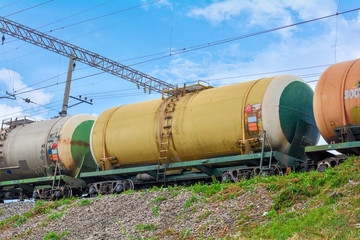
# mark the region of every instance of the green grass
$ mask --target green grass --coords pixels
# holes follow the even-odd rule
[[[163,201],[167,200],[167,198],[162,196],[157,196],[155,200],[154,201],[155,204],[160,202]]]
[[[59,207],[64,205],[68,205],[73,202],[75,198],[70,199],[66,199],[64,198],[59,200],[53,201],[38,201],[35,203],[35,207],[31,210],[25,213],[21,216],[22,215],[16,215],[9,217],[4,220],[0,222],[0,230],[8,229],[10,226],[15,227],[20,226],[31,218],[39,214],[48,214]],[[54,213],[49,216],[49,219],[59,218],[63,213]]]
[[[273,202],[269,211],[258,221],[251,221],[251,212],[255,205],[250,205],[236,217],[240,238],[251,239],[287,239],[291,238],[298,239],[360,239],[360,228],[355,227],[360,223],[360,159],[350,158],[341,165],[321,173],[314,171],[302,173],[293,173],[283,176],[257,177],[235,183],[220,183],[216,180],[211,184],[196,184],[186,188],[180,187],[169,189],[174,192],[182,189],[193,192],[184,205],[185,210],[204,197],[206,201],[224,201],[238,196],[246,191],[250,192],[260,187],[267,189],[273,198]],[[207,218],[211,213],[207,212],[199,216],[200,220]],[[178,235],[179,238],[183,237],[183,233]],[[350,186],[348,182],[356,183]]]
[[[49,221],[50,220],[55,219],[60,219],[61,217],[64,213],[65,212],[54,212],[52,213],[48,216]]]
[[[159,206],[154,206],[150,204],[150,206],[152,210],[153,214],[155,217],[159,216],[158,210],[159,212]]]
[[[157,229],[158,229],[159,226],[157,225],[155,225],[151,223],[152,224],[143,225],[145,224],[138,224],[137,223],[136,228],[135,230],[143,232],[147,231],[151,231],[152,232]]]
[[[198,201],[198,200],[197,196],[194,192],[185,203],[184,205],[184,209],[188,208]]]
[[[68,230],[60,234],[58,234],[54,231],[48,232],[50,233],[45,234],[44,239],[45,240],[56,240],[60,239],[65,236],[71,233],[72,232]]]
[[[239,183],[240,186],[250,186],[250,184],[257,184],[265,187],[274,194],[274,200],[271,211],[266,214],[267,221],[266,224],[255,223],[247,225],[242,224],[238,230],[242,233],[241,237],[257,239],[360,239],[360,229],[355,226],[360,222],[360,160],[350,158],[341,165],[321,173],[313,171],[312,172],[292,174],[281,177],[273,177],[258,179],[252,179],[246,182]],[[349,181],[356,182],[354,186],[348,185]],[[301,208],[296,208],[296,204],[301,204]]]
[[[82,200],[78,203],[82,206],[89,205],[90,204],[92,200],[90,199],[84,199]]]

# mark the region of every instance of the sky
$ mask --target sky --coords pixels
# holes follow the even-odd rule
[[[211,1],[127,0],[0,0],[0,16],[27,26],[114,60],[167,82],[181,85],[199,80],[203,80],[215,87],[282,74],[292,74],[303,78],[313,89],[322,72],[329,66],[337,62],[360,58],[360,12],[356,11],[249,37],[244,36],[354,9],[360,8],[360,2],[356,0],[300,0],[296,1],[276,0],[215,0]],[[13,117],[27,115],[40,120],[55,117],[61,110],[69,59],[39,47],[5,35],[5,42],[0,46],[0,120]],[[78,62],[74,71],[70,95],[76,97],[81,96],[93,100],[93,105],[83,103],[68,109],[69,114],[89,113],[97,116],[107,109],[111,107],[159,98],[160,94],[149,94],[132,83]],[[1,98],[7,96],[6,92],[16,95],[16,99]],[[198,45],[206,45],[207,47],[191,51],[187,51]],[[24,98],[30,99],[32,103],[25,103]],[[70,100],[70,105],[75,104],[76,100]]]

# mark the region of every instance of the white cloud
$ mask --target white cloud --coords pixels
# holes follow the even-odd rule
[[[7,91],[11,93],[12,93],[14,89],[16,91],[17,90],[24,89],[24,91],[30,91],[34,89],[29,87],[22,81],[22,78],[20,74],[12,70],[7,70],[9,69],[2,68],[0,71],[0,83],[2,83],[6,85],[7,89]],[[35,91],[19,95],[20,97],[24,98],[28,98],[32,101],[41,105],[49,103],[52,97],[52,94],[46,93],[42,90],[38,90],[36,91]],[[30,105],[21,100],[20,98],[18,102],[21,105]]]
[[[0,121],[4,120],[2,119],[7,119],[9,118],[18,116],[22,114],[22,108],[18,106],[16,107],[11,107],[5,104],[0,104]]]
[[[146,9],[144,10],[148,10],[151,6],[156,6],[154,7],[159,8],[165,6],[170,7],[168,8],[173,9],[172,4],[167,0],[159,0],[159,1],[149,4],[142,6],[142,8]],[[142,0],[143,4],[145,4],[151,2],[151,1],[146,0]]]
[[[317,31],[317,28],[311,29],[309,34],[298,34],[279,38],[279,41],[266,42],[254,50],[248,49],[242,43],[243,40],[237,41],[227,45],[223,45],[219,51],[210,50],[212,54],[204,54],[205,48],[201,54],[185,55],[172,60],[165,68],[157,70],[158,74],[162,74],[162,79],[176,79],[178,82],[201,79],[214,79],[268,72],[280,70],[322,65],[335,63],[335,38],[337,34],[336,55],[336,62],[359,58],[360,56],[360,48],[357,46],[360,41],[360,13],[359,11],[357,17],[350,20],[345,19],[344,16],[338,16],[338,27],[336,33],[336,18],[329,19],[326,23],[322,24],[321,31]],[[254,76],[224,79],[212,82],[215,86],[251,80],[267,76],[271,76],[279,74],[288,74],[288,71],[283,73],[267,74],[263,76]],[[312,74],[303,80],[317,80],[319,76],[326,67],[319,68],[290,72],[295,75]],[[310,9],[316,3],[309,3],[308,8],[305,8],[306,2],[303,5],[294,3],[293,8],[302,12],[301,5],[305,9]],[[322,14],[326,15],[331,7],[323,6],[320,11]],[[319,13],[299,13],[308,17],[313,17]],[[305,28],[301,30],[306,32],[309,28]],[[316,82],[310,85],[314,86]]]
[[[154,70],[152,74],[161,78],[170,80],[171,84],[180,84],[191,81],[196,81],[203,77],[208,75],[207,69],[204,69],[204,62],[202,63],[197,61],[193,61],[186,58],[179,57],[175,57],[175,58],[171,60],[166,68],[163,68]]]
[[[38,90],[16,96],[16,101],[11,101],[7,104],[0,104],[0,120],[10,118],[18,117],[31,114],[31,116],[39,120],[43,120],[48,111],[49,110],[41,106],[42,105],[49,103],[52,97],[52,94],[46,93],[42,90]],[[0,71],[0,86],[3,86],[2,90],[13,94],[13,90],[17,90],[24,89],[24,91],[33,90],[33,88],[28,88],[28,86],[24,83],[20,74],[14,71],[3,68]],[[28,98],[37,104],[30,103],[26,103],[22,98]],[[3,89],[5,85],[5,90]]]
[[[336,11],[336,5],[334,1],[330,0],[319,0],[315,1],[309,0],[296,1],[286,0],[274,0],[270,1],[266,0],[224,0],[226,1],[215,2],[210,4],[203,8],[195,8],[190,11],[188,15],[198,19],[204,19],[214,24],[218,24],[224,21],[238,20],[242,27],[246,26],[247,27],[256,25],[265,27],[287,25],[293,23],[296,17],[300,19],[308,19],[328,15]]]

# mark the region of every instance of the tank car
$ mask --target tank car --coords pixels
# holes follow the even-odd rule
[[[68,188],[56,189],[59,180],[68,181],[78,176],[80,170],[85,171],[95,170],[96,166],[90,156],[85,157],[89,150],[89,138],[90,130],[94,121],[95,117],[90,115],[82,114],[78,115],[36,122],[27,118],[21,119],[12,119],[3,121],[0,136],[0,189],[3,198],[16,198],[35,193],[36,197],[48,197],[55,194],[60,195],[71,194],[71,189]],[[37,188],[36,185],[48,183],[52,183],[52,186]],[[55,174],[58,178],[57,182],[56,180],[50,181]],[[31,180],[23,181],[23,179],[33,179]]]
[[[349,61],[341,62],[328,67],[323,73],[320,78],[315,89],[314,98],[314,112],[316,123],[321,134],[329,145],[308,147],[306,150],[308,156],[317,163],[319,169],[323,170],[327,167],[336,165],[343,160],[346,156],[333,154],[328,150],[336,150],[341,153],[346,154],[360,154],[360,67],[360,59]]]
[[[32,190],[34,198],[55,198],[64,196],[69,197],[74,190],[92,195],[100,193],[115,193],[134,188],[134,184],[141,186],[174,182],[208,181],[214,178],[237,181],[244,177],[259,175],[282,174],[285,169],[304,170],[308,162],[304,152],[306,146],[315,145],[320,137],[315,124],[312,105],[313,91],[302,79],[291,75],[282,75],[215,88],[209,87],[199,84],[169,90],[170,97],[116,107],[106,110],[95,120],[91,115],[79,115],[20,125],[10,123],[10,128],[2,129],[0,141],[0,183],[2,199],[28,195]]]
[[[314,104],[315,119],[318,127],[321,134],[328,143],[333,142],[337,143],[351,141],[360,140],[360,127],[359,129],[360,121],[360,59],[348,61],[335,64],[326,69],[320,78],[315,89]]]
[[[171,175],[182,174],[188,170],[190,175],[194,176],[194,169],[212,176],[215,168],[225,177],[237,178],[244,174],[250,175],[260,164],[269,168],[276,167],[279,171],[287,167],[299,167],[305,160],[304,150],[305,146],[316,144],[319,138],[319,134],[315,124],[313,113],[313,90],[300,78],[290,75],[281,75],[273,77],[198,91],[206,87],[198,85],[172,90],[178,96],[126,105],[112,108],[105,111],[98,117],[93,126],[90,139],[92,154],[98,166],[103,170],[109,170],[113,173],[125,173],[126,169],[135,169],[140,166],[153,166],[148,168],[138,168],[137,172],[126,172],[125,176],[136,182],[148,180],[157,181]],[[283,154],[277,158],[269,155],[265,160],[255,153],[267,152]],[[226,162],[230,156],[247,156],[238,161],[231,162],[231,167]],[[214,163],[195,165],[191,163],[202,159],[206,159]],[[82,177],[87,178],[95,175],[85,173]],[[259,158],[251,159],[255,154]],[[180,179],[179,175],[173,179]]]

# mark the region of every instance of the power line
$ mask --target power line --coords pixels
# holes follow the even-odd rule
[[[24,113],[29,111],[34,112],[34,110],[37,108],[35,107],[31,107],[33,108],[28,108],[20,111],[8,114],[7,114],[0,116],[0,118],[6,117],[20,113],[24,112]],[[51,103],[45,104],[44,105],[38,104],[36,105],[40,105],[45,108],[46,108],[52,105],[56,105],[58,103],[62,102],[62,100],[58,101],[56,101]],[[51,108],[50,110],[54,110],[54,111],[56,110]],[[56,111],[58,111],[57,109]]]
[[[21,1],[22,0],[17,0],[19,1],[12,2],[4,6],[0,7],[0,9],[3,9],[13,5]]]
[[[137,93],[119,94],[115,94],[106,96],[102,96],[94,98],[93,99],[97,101],[100,100],[114,98],[129,97],[136,96],[147,95],[149,95],[145,93],[141,93],[137,92]]]
[[[92,34],[92,33],[100,31],[118,24],[122,22],[128,21],[136,18],[142,16],[146,15],[145,14],[141,14],[130,18],[113,23],[106,26],[104,26],[96,30],[90,31],[79,35],[72,38],[67,39],[66,41],[68,41],[82,37],[86,35]],[[42,51],[41,48],[40,50],[36,50],[25,54],[17,57],[18,58],[12,58],[11,61],[37,53]],[[8,50],[2,53],[5,54],[6,54],[15,50],[17,50],[22,47],[27,45],[27,43],[26,43],[19,46],[9,50]],[[21,41],[18,39],[14,39],[10,41],[6,41],[7,44],[10,43],[18,41]],[[149,14],[155,12],[153,11],[150,12],[146,14]],[[48,30],[47,32],[49,32]]]
[[[81,11],[73,14],[69,16],[62,18],[59,19],[54,21],[38,27],[39,28],[35,28],[38,29],[51,25],[55,23],[57,23],[70,18],[75,16],[80,15],[84,13],[92,10],[105,5],[110,3],[114,1],[115,0],[111,0],[106,2],[95,6]]]
[[[360,10],[360,8],[355,8],[357,9],[354,9],[338,13],[317,18],[316,18],[309,20],[300,22],[293,24],[287,25],[280,27],[266,30],[254,33],[244,35],[226,39],[221,40],[212,42],[205,44],[201,44],[179,50],[175,50],[169,51],[167,52],[171,52],[170,55],[164,56],[157,58],[137,63],[132,64],[131,66],[152,61],[171,56],[191,51],[194,51],[199,49],[213,46],[226,43],[228,42],[237,40],[254,36],[266,33],[283,29],[303,24],[320,20],[327,18]],[[53,86],[59,84],[51,84],[53,85],[46,86],[41,88],[30,90],[31,91],[35,91],[41,89]],[[94,75],[84,76],[83,78],[88,77]],[[242,77],[244,76],[237,76],[236,77],[232,77],[230,78]],[[30,91],[25,92],[19,93],[17,94],[22,94],[28,92]],[[97,73],[99,74],[94,74],[96,75],[103,74],[101,73]],[[210,81],[214,81],[216,79],[214,79]],[[146,3],[149,4],[154,2],[149,2],[151,3]],[[271,73],[276,73],[274,72],[268,72]],[[330,66],[328,65],[323,65],[326,66]],[[247,75],[250,76],[252,75]]]
[[[59,77],[67,74],[69,72],[65,72],[57,75],[35,83],[17,90],[12,93],[17,93],[19,91],[30,88],[41,83],[43,83]],[[85,67],[81,68],[78,68],[76,69],[77,71],[90,68],[91,67]]]
[[[135,6],[125,9],[117,11],[103,15],[89,19],[81,21],[71,24],[61,27],[53,29],[49,31],[45,32],[45,33],[49,32],[53,32],[59,30],[67,28],[80,24],[91,21],[99,19],[105,17],[113,15],[119,13],[131,10],[137,8],[147,5],[157,2],[161,1],[160,0],[157,0],[150,2]]]
[[[329,15],[321,17],[295,23],[275,28],[265,30],[248,34],[238,36],[215,41],[183,48],[176,50],[171,50],[164,52],[147,55],[130,59],[126,59],[122,61],[124,61],[142,58],[146,58],[146,57],[159,55],[168,54],[168,55],[163,56],[151,59],[136,63],[131,65],[136,65],[141,64],[166,58],[176,55],[194,51],[201,49],[215,46],[242,39],[264,34],[293,27],[304,24],[321,20],[329,18],[336,16],[345,14],[360,10],[360,8],[356,8],[347,11],[339,12]]]
[[[244,75],[240,75],[228,77],[212,79],[206,80],[209,81],[216,81],[230,79],[238,78],[255,76],[260,75],[271,74],[284,72],[288,72],[302,70],[312,69],[316,68],[327,67],[331,65],[332,64],[326,64],[324,65],[310,66],[306,67],[289,69],[273,71],[260,73],[250,74]],[[31,92],[36,91],[55,86],[60,85],[66,83],[66,81],[62,81],[57,83],[51,84],[41,87],[29,90],[28,91],[18,92],[16,92],[21,90],[19,90],[15,91],[16,95],[19,95]],[[106,72],[100,72],[98,73],[92,74],[77,78],[76,78],[71,81],[76,81],[90,77],[100,75]],[[302,75],[305,77],[312,77],[316,74],[321,74],[319,73],[312,73],[310,74]],[[55,78],[58,76],[66,74],[67,73],[62,73],[62,74],[52,77],[42,81],[42,82],[50,80]],[[123,90],[117,90],[104,92],[102,93],[106,93],[120,91],[133,90],[131,89],[127,89]],[[31,86],[21,89],[22,90],[30,87]],[[31,85],[33,86],[37,84],[39,84],[38,83]],[[85,93],[88,94],[92,94],[90,93]],[[86,68],[81,68],[84,69]]]
[[[94,20],[112,15],[118,13],[130,10],[136,8],[156,2],[160,1],[161,0],[157,0],[155,1],[136,6],[126,9],[121,10],[111,13],[107,14],[97,17],[85,20],[72,24],[61,27],[54,29],[43,32],[46,33],[52,32],[66,28],[83,23]],[[67,19],[81,14],[102,6],[109,3],[114,1],[115,0],[110,0],[110,1],[100,4],[90,8],[84,10],[69,16],[59,19],[47,24],[41,26],[34,29],[39,29]],[[15,40],[5,42],[8,44],[14,42],[19,41],[19,39],[13,39]],[[23,44],[23,45],[15,48],[17,49],[27,44]],[[24,55],[22,56],[27,56],[28,54]]]
[[[53,84],[51,84],[46,86],[33,89],[26,91],[21,92],[16,94],[17,95],[19,95],[35,91],[40,90],[54,86],[66,83],[66,81],[62,81],[64,82],[60,82]],[[105,72],[99,72],[101,73],[97,73],[81,77],[73,79],[72,78],[72,82],[75,81],[86,78],[102,74]]]
[[[81,11],[68,16],[63,18],[58,19],[54,21],[38,27],[34,29],[40,29],[47,26],[51,25],[55,23],[57,23],[70,18],[81,14],[92,10],[107,4],[112,2],[115,0],[111,0],[106,2],[95,6]],[[18,41],[21,41],[18,39],[13,39],[15,40],[5,42],[8,43],[6,44]],[[15,48],[17,49],[23,46],[27,45],[28,44],[24,44]]]
[[[285,72],[296,71],[300,70],[304,70],[316,68],[327,67],[331,65],[332,64],[324,64],[326,65],[321,65],[313,66],[298,68],[282,70],[267,72],[252,74],[242,75],[227,77],[211,79],[207,80],[208,81],[216,81],[229,79],[238,78],[248,77],[260,75],[271,74]],[[318,74],[317,72],[316,74]]]
[[[55,0],[49,0],[49,1],[41,3],[25,9],[9,14],[4,17],[7,17],[23,12],[34,8],[40,6],[51,2]]]

